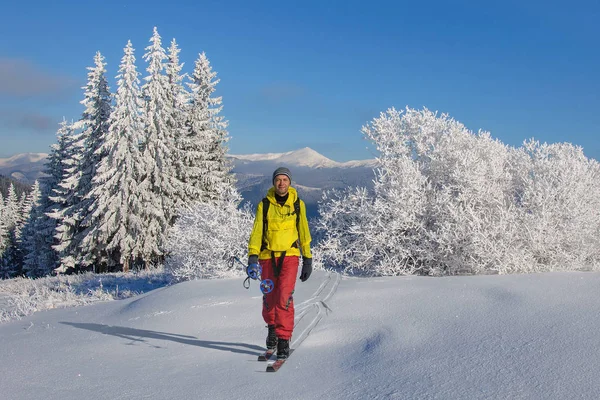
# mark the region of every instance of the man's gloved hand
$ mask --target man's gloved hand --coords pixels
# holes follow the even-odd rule
[[[312,258],[309,258],[303,257],[302,268],[300,278],[301,281],[304,282],[309,278],[312,272]]]
[[[253,264],[258,264],[258,255],[249,255],[248,259],[248,263],[247,265],[249,266]]]
[[[248,258],[248,264],[246,268],[246,272],[249,278],[254,280],[258,279],[261,275],[262,270],[258,262],[258,256],[256,255],[250,255]]]

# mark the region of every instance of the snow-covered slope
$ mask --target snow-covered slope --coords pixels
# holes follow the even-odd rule
[[[37,313],[20,321],[0,324],[0,398],[5,399],[34,400],[107,399],[244,399],[333,400],[396,399],[600,399],[599,369],[600,327],[600,273],[555,273],[505,276],[344,278],[340,282],[335,274],[316,270],[307,282],[297,284],[295,293],[296,319],[292,347],[296,349],[284,367],[275,374],[265,373],[265,364],[255,361],[264,344],[266,332],[260,313],[262,297],[254,281],[249,291],[242,288],[242,278],[184,282],[130,299]]]

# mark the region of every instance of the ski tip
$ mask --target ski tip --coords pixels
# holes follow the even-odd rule
[[[268,367],[267,365],[266,372],[277,372],[277,371],[279,368],[279,366],[275,366],[269,365]]]
[[[278,359],[274,362],[266,366],[266,372],[277,372],[284,364],[289,358],[289,357],[285,359]],[[290,351],[289,355],[291,355],[293,353],[294,349],[290,349]]]

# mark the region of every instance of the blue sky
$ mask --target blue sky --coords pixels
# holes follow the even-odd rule
[[[543,142],[569,142],[582,146],[586,155],[600,160],[600,6],[599,2],[455,1],[406,2],[402,1],[218,1],[161,2],[150,0],[142,2],[122,1],[54,1],[7,2],[0,18],[0,158],[23,152],[48,152],[61,118],[76,119],[81,115],[82,87],[96,50],[105,56],[112,91],[116,89],[115,78],[126,41],[132,40],[141,73],[146,74],[142,56],[156,25],[166,48],[173,37],[179,42],[185,72],[190,72],[197,55],[204,50],[221,80],[216,92],[223,97],[223,116],[229,121],[230,153],[281,152],[308,146],[337,161],[372,158],[373,146],[364,139],[359,129],[389,107],[427,109],[448,113],[474,131],[485,129],[504,143],[516,146],[532,136]]]

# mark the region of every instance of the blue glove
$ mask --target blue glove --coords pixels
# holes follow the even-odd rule
[[[248,264],[246,268],[246,272],[249,278],[253,279],[257,279],[261,276],[262,270],[262,269],[258,262],[258,256],[256,255],[250,255],[248,258]]]
[[[309,258],[303,257],[302,269],[301,272],[300,279],[303,283],[304,282],[309,278],[312,272],[312,258]]]

